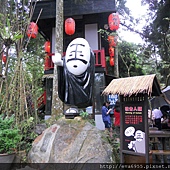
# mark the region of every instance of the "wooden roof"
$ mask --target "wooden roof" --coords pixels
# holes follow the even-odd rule
[[[105,13],[112,13],[116,11],[115,2],[115,0],[93,0],[80,2],[73,0],[64,0],[63,3],[64,17],[70,17],[84,15],[90,14]],[[34,11],[32,20],[35,20],[39,17],[39,19],[43,19],[56,18],[56,0],[44,0],[42,1],[36,1],[35,6],[36,4],[35,9]],[[42,9],[43,9],[41,15],[39,16],[40,11]]]
[[[159,84],[155,74],[151,75],[138,76],[117,79],[113,79],[110,83],[104,90],[102,93],[103,95],[116,94],[126,96],[130,96],[134,94],[136,95],[139,93],[147,93],[149,97],[150,96],[159,96],[161,93],[160,85]]]

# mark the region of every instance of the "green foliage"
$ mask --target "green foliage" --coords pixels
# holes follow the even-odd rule
[[[140,51],[139,50],[139,45],[133,44],[134,43],[129,43],[125,41],[122,41],[122,42],[118,44],[118,48],[119,62],[120,77],[137,76],[144,74],[143,69],[142,70],[143,66],[142,63],[143,59],[141,55],[138,55],[142,52]]]
[[[28,153],[32,146],[32,143],[37,136],[38,136],[34,131],[35,124],[34,119],[33,117],[28,118],[30,119],[25,120],[20,123],[19,127],[21,130],[22,138],[19,145],[19,150],[25,150],[26,152],[27,153]]]
[[[103,29],[99,29],[98,31],[103,39],[107,41],[108,41],[108,36],[118,36],[118,34],[114,31],[107,30]]]
[[[17,126],[15,125],[14,124],[14,117],[6,118],[4,120],[2,115],[0,115],[0,153],[10,153],[14,152],[17,148],[21,139],[20,131],[19,130]]]
[[[170,19],[169,4],[169,0],[160,0],[162,1],[156,0],[141,0],[141,6],[146,5],[147,9],[146,14],[140,18],[131,14],[131,11],[125,6],[127,0],[118,0],[116,3],[118,13],[121,15],[121,25],[123,30],[127,30],[139,34],[145,42],[145,44],[141,48],[139,47],[141,51],[138,54],[142,60],[141,65],[143,66],[142,71],[145,74],[157,74],[157,77],[159,77],[160,82],[165,84],[167,78],[169,74],[170,70],[168,67],[170,63]],[[138,24],[143,22],[140,21],[142,21],[146,22],[145,23],[140,31],[138,28]],[[120,70],[120,71],[124,68],[121,68]],[[127,72],[126,70],[126,74],[127,76]],[[131,71],[132,73],[132,68]]]
[[[89,122],[93,125],[95,126],[95,123],[94,119],[91,118],[88,112],[82,111],[81,110],[80,115],[83,119],[88,121]]]
[[[32,49],[30,45],[29,48],[33,50],[29,51],[24,50],[24,44],[27,40],[19,40],[24,36],[24,32],[21,36],[20,32],[25,29],[23,28],[15,30],[11,28],[20,28],[19,26],[17,27],[16,24],[12,25],[14,20],[9,21],[7,18],[7,26],[0,27],[0,29],[3,28],[7,31],[7,41],[3,41],[4,45],[8,46],[12,52],[6,51],[8,61],[6,67],[6,80],[0,82],[0,111],[2,108],[2,112],[8,113],[11,111],[18,116],[18,119],[23,118],[25,113],[32,115],[36,115],[37,99],[42,95],[43,91],[41,81],[42,83],[42,77],[44,72],[43,68],[44,58],[44,54],[43,45],[45,41],[40,34],[37,38],[32,40],[31,41]],[[0,30],[0,34],[4,34]],[[3,36],[0,35],[1,39]],[[19,43],[22,41],[23,44]],[[22,98],[18,96],[22,96]],[[37,119],[34,121],[38,121]]]
[[[22,36],[21,31],[16,31],[12,29],[13,27],[10,23],[10,22],[9,18],[6,18],[6,25],[5,25],[1,23],[0,24],[0,37],[2,40],[5,46],[8,47],[10,46],[20,39],[23,38],[23,34]],[[3,14],[2,16],[4,17]]]
[[[155,65],[155,70],[161,74],[160,78],[160,82],[165,83],[170,70],[168,67],[168,70],[166,66],[170,64],[170,42],[168,36],[169,38],[170,30],[170,19],[169,4],[169,0],[165,0],[157,1],[159,0],[152,1],[146,0],[142,0],[143,4],[147,4],[149,7],[146,17],[147,22],[143,28],[143,33],[144,37],[147,42],[147,47],[150,54],[150,57],[157,56],[155,57],[160,59],[158,60],[157,58]],[[161,65],[160,67],[159,60],[163,60],[161,61]]]
[[[80,115],[82,118],[87,119],[89,114],[88,113],[88,112],[81,111],[80,114]]]

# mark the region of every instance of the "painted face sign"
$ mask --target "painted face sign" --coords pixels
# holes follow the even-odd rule
[[[90,60],[90,47],[88,42],[83,38],[75,38],[68,46],[66,52],[65,60],[68,71],[75,75],[80,75],[86,71],[88,66],[89,66]]]

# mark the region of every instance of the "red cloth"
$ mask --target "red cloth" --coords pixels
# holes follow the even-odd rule
[[[120,126],[120,112],[118,112],[115,110],[114,110],[115,124],[115,126]]]

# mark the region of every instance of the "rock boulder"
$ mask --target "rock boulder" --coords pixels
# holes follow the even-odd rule
[[[28,162],[31,163],[114,163],[115,161],[113,156],[112,147],[109,143],[105,135],[102,131],[98,129],[87,121],[78,119],[70,119],[60,118],[57,122],[45,130],[41,135],[36,138],[28,155]]]

